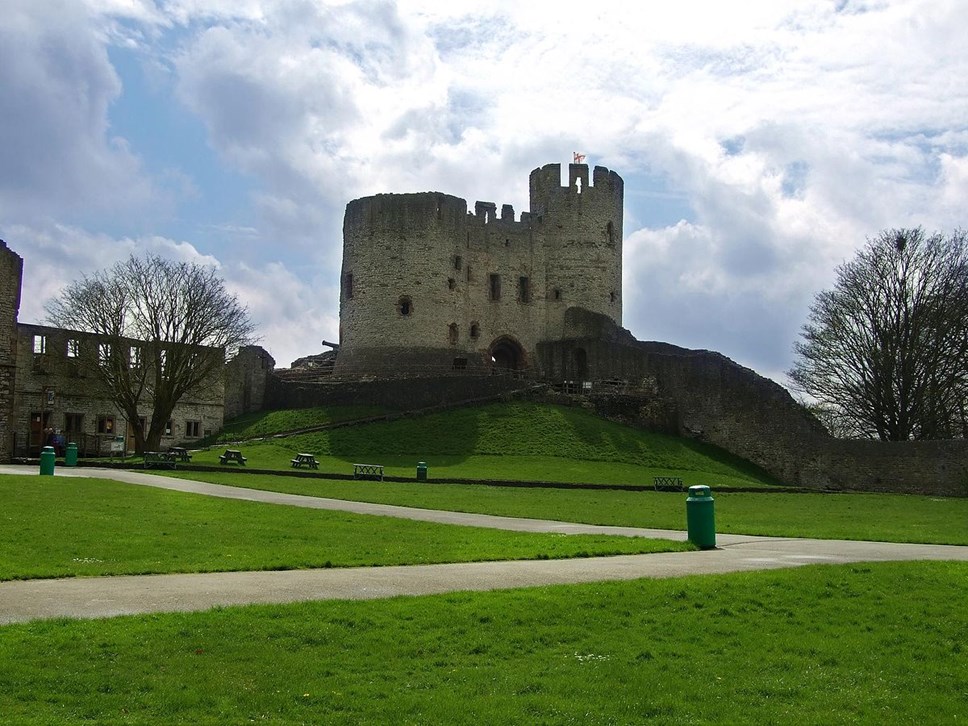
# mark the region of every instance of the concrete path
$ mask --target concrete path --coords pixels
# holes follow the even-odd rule
[[[533,586],[785,568],[808,564],[900,560],[968,560],[968,547],[718,535],[718,550],[562,560],[472,563],[397,567],[134,576],[0,582],[0,624],[56,617],[93,618],[153,612],[204,610],[216,606],[336,599],[367,599],[461,591],[478,591]],[[58,476],[87,476],[227,498],[399,517],[452,524],[537,532],[614,534],[684,540],[685,532],[619,527],[610,527],[449,512],[308,497],[209,484],[128,471],[84,468],[70,471],[58,470]],[[0,466],[0,473],[34,473],[25,468]]]

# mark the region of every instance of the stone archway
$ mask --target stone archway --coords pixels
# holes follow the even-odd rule
[[[525,354],[519,342],[507,336],[502,336],[492,343],[489,350],[489,356],[492,369],[496,371],[513,371],[522,370],[525,366]]]

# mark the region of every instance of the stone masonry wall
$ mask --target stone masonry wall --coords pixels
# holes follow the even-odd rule
[[[261,346],[243,346],[238,352],[225,366],[225,380],[224,415],[225,419],[231,419],[244,414],[264,410],[267,381],[274,370],[275,362],[271,355]]]
[[[42,443],[35,432],[49,426],[85,443],[82,452],[91,453],[90,447],[95,446],[102,452],[108,452],[108,442],[116,436],[127,434],[126,414],[115,406],[93,371],[99,339],[95,335],[45,326],[18,324],[17,384],[15,399],[14,429],[17,455],[36,454],[36,447]],[[176,406],[171,417],[172,431],[161,438],[162,447],[192,440],[218,431],[223,427],[224,393],[222,371],[215,378],[181,400]],[[150,420],[150,401],[138,412]],[[197,435],[189,431],[189,422],[197,423]],[[114,419],[110,432],[103,421],[108,418]],[[127,449],[133,449],[133,440],[128,440]]]
[[[758,465],[784,483],[821,488],[968,495],[968,441],[890,442],[840,440],[830,437],[819,422],[804,409],[781,386],[715,352],[686,350],[662,343],[630,342],[626,331],[613,331],[611,336],[567,340],[539,345],[540,366],[553,379],[576,379],[579,359],[586,367],[588,380],[621,379],[640,392],[636,395],[642,402],[639,423],[660,430],[669,430],[674,421],[674,433],[713,443]],[[624,411],[634,411],[633,403],[623,402]]]
[[[11,460],[13,453],[15,424],[14,419],[14,393],[16,385],[17,319],[20,303],[23,260],[0,240],[0,463],[6,463]]]

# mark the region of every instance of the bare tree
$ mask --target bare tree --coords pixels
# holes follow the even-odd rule
[[[968,242],[964,233],[926,235],[921,228],[887,230],[868,242],[855,259],[838,267],[834,289],[818,293],[794,350],[798,356],[788,374],[795,386],[835,414],[842,427],[863,436],[887,440],[932,439],[965,436],[965,404],[968,399]]]
[[[94,370],[119,408],[124,411],[134,431],[137,452],[156,449],[176,404],[187,394],[210,382],[224,364],[226,352],[252,341],[253,328],[246,309],[227,289],[212,267],[168,260],[152,255],[132,257],[68,285],[59,296],[46,304],[47,318],[55,326],[97,334],[100,343]],[[141,406],[151,406],[151,417],[144,426],[138,412]]]

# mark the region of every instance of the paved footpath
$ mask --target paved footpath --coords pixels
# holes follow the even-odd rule
[[[337,599],[357,600],[460,591],[478,591],[533,586],[775,569],[818,563],[905,560],[968,560],[968,547],[746,536],[718,534],[718,550],[557,560],[493,562],[391,567],[129,576],[0,582],[0,624],[56,617],[93,618],[139,613],[204,610],[217,606]],[[217,485],[123,470],[82,468],[73,470],[57,469],[57,475],[108,478],[132,484],[233,499],[396,517],[449,524],[521,531],[572,534],[604,534],[684,540],[686,532],[625,527],[611,527],[431,510],[312,497]],[[0,466],[0,473],[36,474],[34,467]]]

